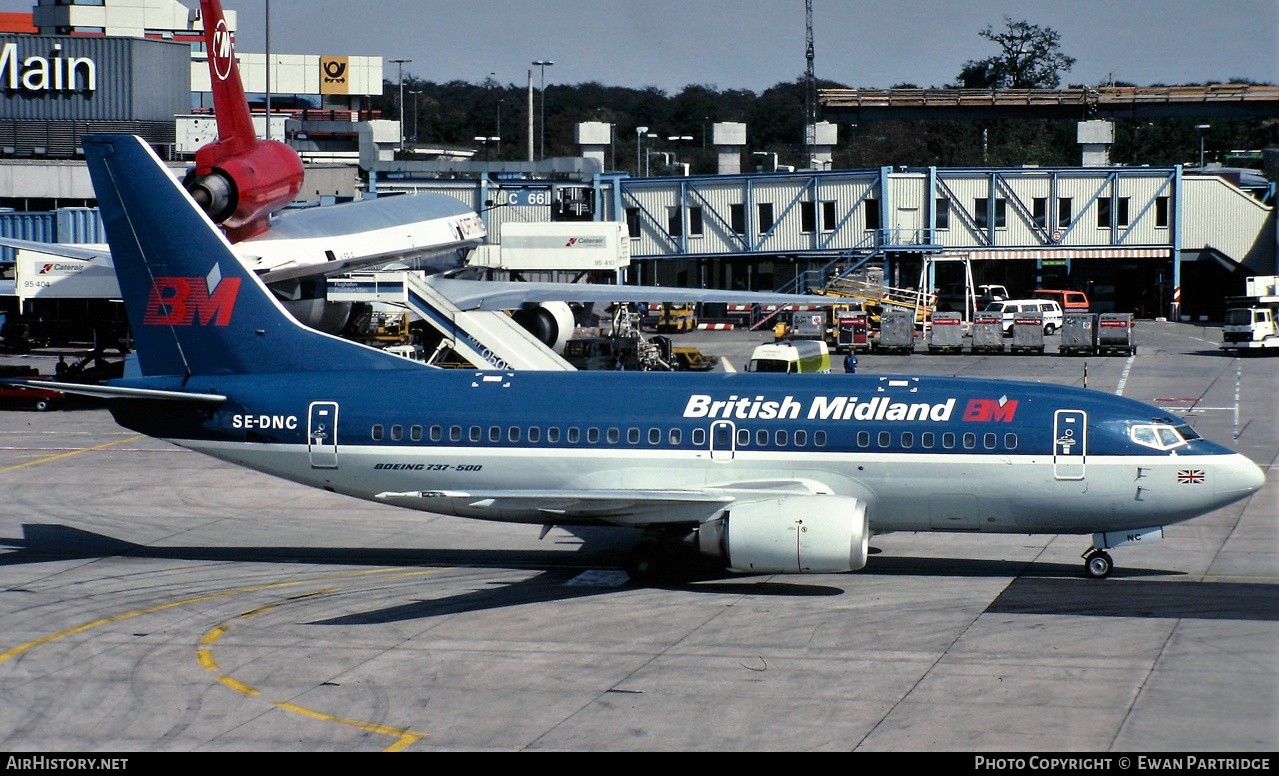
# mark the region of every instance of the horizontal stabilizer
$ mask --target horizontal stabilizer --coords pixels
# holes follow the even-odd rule
[[[91,385],[40,380],[0,380],[0,383],[50,390],[104,399],[138,399],[219,404],[226,401],[227,397],[218,394],[189,392],[158,389],[150,389],[100,385]]]

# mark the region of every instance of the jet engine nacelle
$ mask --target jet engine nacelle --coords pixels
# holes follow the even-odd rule
[[[697,531],[698,548],[703,554],[725,558],[731,571],[750,573],[832,573],[858,570],[865,566],[868,552],[869,531],[865,504],[855,498],[824,495],[783,497],[733,506],[725,517],[702,524]]]
[[[562,353],[566,342],[572,336],[576,323],[572,309],[565,302],[546,302],[539,304],[527,304],[512,313],[514,319],[540,341],[556,352]]]
[[[185,182],[187,190],[211,219],[233,233],[233,241],[246,238],[266,229],[268,216],[291,202],[303,186],[304,168],[297,154],[286,144],[276,141],[259,141],[247,150],[236,154],[216,143],[203,147],[196,153],[196,168]]]

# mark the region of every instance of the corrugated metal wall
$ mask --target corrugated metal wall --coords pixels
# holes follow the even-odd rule
[[[37,242],[60,243],[106,243],[106,235],[98,210],[94,208],[66,208],[48,212],[24,212],[0,211],[0,236]],[[15,260],[15,249],[0,247],[0,262],[11,263]]]
[[[52,121],[161,121],[172,123],[174,115],[188,112],[190,107],[190,49],[188,45],[153,39],[25,35],[0,35],[0,50],[10,45],[15,46],[18,71],[29,56],[55,59],[86,58],[94,62],[96,73],[96,87],[91,93],[84,90],[83,68],[77,68],[78,90],[26,90],[23,86],[20,71],[18,89],[11,89],[11,67],[0,73],[0,94],[3,100],[0,116],[6,119]]]

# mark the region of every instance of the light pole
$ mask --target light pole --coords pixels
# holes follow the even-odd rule
[[[1204,168],[1205,144],[1205,131],[1209,129],[1212,126],[1209,124],[1199,124],[1194,127],[1199,133],[1200,137],[1199,169]]]
[[[418,96],[422,93],[422,90],[410,90],[410,94],[412,94],[414,98],[413,131],[412,140],[415,145],[418,141]]]
[[[681,136],[668,136],[667,140],[671,143],[688,142],[692,141],[694,137],[687,135]],[[671,153],[674,160],[672,167],[679,165],[678,158],[678,152],[676,151]]]
[[[636,177],[641,177],[642,171],[642,139],[645,133],[647,133],[649,128],[646,126],[636,126],[637,142],[637,158]]]
[[[489,153],[490,145],[496,143],[500,143],[501,138],[497,136],[477,136],[473,139],[484,146],[485,150],[485,161],[489,162]]]
[[[545,159],[545,68],[555,64],[553,61],[545,60],[532,61],[532,65],[539,67],[541,72],[541,119],[540,142],[540,158]]]
[[[404,141],[404,132],[403,111],[404,113],[403,65],[407,63],[411,63],[412,59],[394,59],[390,61],[399,65],[399,121],[400,151],[403,151]]]

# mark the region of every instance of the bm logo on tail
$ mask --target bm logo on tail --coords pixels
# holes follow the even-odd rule
[[[155,277],[143,321],[143,325],[184,326],[225,326],[230,323],[240,286],[240,278],[221,278],[220,268],[216,264],[207,277]]]

